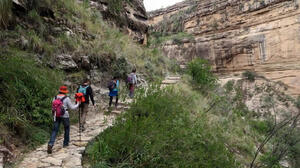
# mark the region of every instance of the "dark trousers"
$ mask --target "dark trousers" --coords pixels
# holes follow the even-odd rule
[[[80,110],[80,118],[81,116],[80,121],[81,119],[80,124],[83,128],[86,122],[86,119],[88,111],[88,108],[89,104],[85,103],[83,103],[79,106]]]
[[[110,96],[109,107],[111,107],[113,99],[114,96]],[[115,106],[119,105],[118,104],[118,96],[115,96],[116,98]]]
[[[129,87],[129,97],[131,98],[135,97],[134,96],[135,85],[134,84],[130,84]]]
[[[69,118],[65,118],[57,117],[55,122],[54,123],[53,129],[52,132],[49,143],[48,144],[52,146],[54,146],[54,144],[57,134],[59,130],[60,124],[63,123],[64,127],[64,140],[63,145],[65,146],[69,145],[69,140],[70,140],[69,136],[70,130],[70,125]]]

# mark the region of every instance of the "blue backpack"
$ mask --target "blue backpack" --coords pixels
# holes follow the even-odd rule
[[[86,91],[89,86],[84,87],[80,85],[80,87],[78,91],[78,93],[84,93],[82,94],[86,95]]]

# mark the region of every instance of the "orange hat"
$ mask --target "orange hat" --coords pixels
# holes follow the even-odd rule
[[[69,92],[67,88],[67,86],[61,86],[59,90],[59,92],[64,93],[65,93],[65,94]]]

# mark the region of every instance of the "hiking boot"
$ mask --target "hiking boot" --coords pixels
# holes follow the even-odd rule
[[[52,145],[48,145],[47,152],[48,154],[52,154],[52,150],[53,146]]]
[[[70,145],[67,144],[66,146],[64,143],[63,148],[66,148]]]

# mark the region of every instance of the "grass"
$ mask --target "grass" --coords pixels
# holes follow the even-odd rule
[[[4,139],[8,140],[7,137],[20,137],[21,141],[29,146],[34,146],[40,144],[45,141],[45,137],[48,137],[48,132],[50,129],[52,123],[51,110],[51,98],[57,91],[57,89],[61,83],[62,79],[62,74],[41,65],[38,65],[35,61],[31,60],[29,55],[25,52],[16,49],[12,49],[1,56],[0,79],[1,86],[0,92],[2,96],[0,106],[1,113],[0,118],[1,123],[5,129],[9,129],[10,135],[2,135]]]
[[[185,39],[192,40],[195,38],[192,35],[184,32],[181,32],[173,34],[169,34],[162,32],[152,32],[150,35],[148,42],[148,44],[146,44],[150,47],[154,47],[152,48],[158,47],[165,43],[165,42],[170,41],[175,42],[173,43],[180,45],[184,43],[182,41]]]
[[[1,0],[0,3],[0,29],[1,27],[3,28],[7,28],[9,25],[10,20],[12,17],[12,10],[11,12],[12,5],[12,1],[10,0]]]

